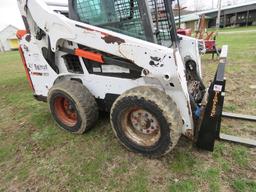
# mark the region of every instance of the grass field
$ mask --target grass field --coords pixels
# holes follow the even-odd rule
[[[192,192],[196,191],[209,192],[227,191],[248,192],[256,192],[256,149],[249,148],[234,144],[217,141],[214,153],[209,153],[193,148],[191,142],[183,137],[173,152],[160,159],[149,159],[133,153],[129,152],[120,145],[112,132],[108,116],[102,116],[93,130],[82,136],[73,135],[61,130],[54,124],[48,111],[47,104],[38,102],[34,100],[25,77],[25,73],[17,52],[0,53],[0,57],[0,174],[0,191],[117,191],[138,192],[149,191]],[[256,82],[255,78],[256,70],[256,33],[244,34],[230,34],[219,36],[219,45],[230,44],[229,64],[226,70],[226,76],[228,80],[225,111],[235,112],[256,115]],[[256,125],[252,123],[235,121],[225,120],[223,126],[225,132],[241,135],[245,131],[244,135],[256,138]],[[206,82],[213,78],[217,61],[212,61],[210,56],[204,56],[204,76]]]
[[[230,27],[222,28],[221,27],[220,32],[234,32],[249,31],[254,31],[256,30],[256,26],[246,26],[248,27],[244,26],[246,27]],[[211,28],[211,29],[208,30],[210,31],[215,31],[215,28]]]

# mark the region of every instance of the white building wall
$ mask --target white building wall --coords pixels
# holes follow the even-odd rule
[[[16,28],[13,26],[10,25],[1,31],[0,32],[0,51],[10,51],[11,49],[10,45],[8,41],[8,39],[13,37],[16,36],[17,28]]]

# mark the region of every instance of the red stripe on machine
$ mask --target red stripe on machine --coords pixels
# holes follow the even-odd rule
[[[26,62],[23,51],[20,45],[19,47],[19,51],[22,61],[22,62],[24,66],[28,82],[29,82],[30,87],[34,92],[34,87],[32,81],[27,67]]]

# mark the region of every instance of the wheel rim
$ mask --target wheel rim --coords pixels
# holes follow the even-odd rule
[[[54,103],[55,113],[58,119],[64,124],[70,127],[72,127],[76,125],[78,121],[78,116],[76,108],[71,100],[63,96],[59,96],[55,98]]]
[[[159,141],[161,134],[160,125],[157,119],[153,114],[142,108],[132,108],[125,111],[123,116],[122,117],[121,126],[126,136],[131,140],[137,144],[144,147],[149,147],[154,145]]]

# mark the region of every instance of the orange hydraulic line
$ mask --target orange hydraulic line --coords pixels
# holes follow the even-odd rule
[[[82,57],[87,59],[101,63],[104,63],[102,55],[100,54],[87,51],[77,48],[76,50],[75,48],[75,52],[74,52],[76,56]]]

